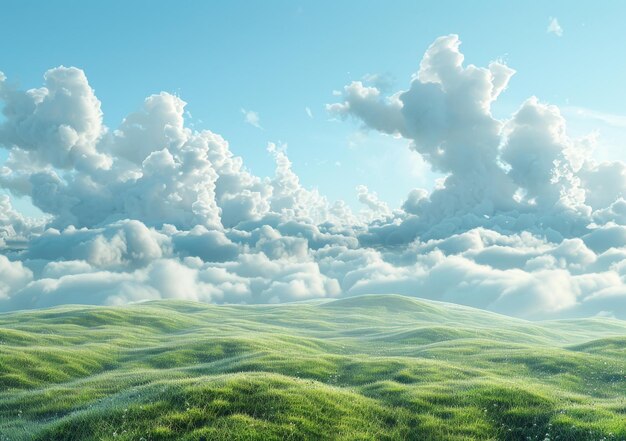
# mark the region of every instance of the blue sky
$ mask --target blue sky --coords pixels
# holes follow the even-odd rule
[[[26,195],[13,201],[0,193],[0,311],[72,303],[117,304],[160,298],[178,298],[223,303],[267,303],[377,293],[399,293],[459,303],[529,318],[611,315],[626,318],[626,116],[624,110],[626,61],[620,37],[626,5],[622,2],[300,2],[81,2],[3,1],[0,56],[0,106],[5,106],[0,127],[0,192]],[[4,161],[9,148],[15,152],[12,161]],[[202,128],[224,136],[227,144]],[[46,219],[32,217],[45,210]]]
[[[235,153],[243,155],[248,168],[259,175],[271,175],[274,163],[264,150],[268,141],[287,143],[290,158],[304,185],[318,187],[323,194],[355,204],[355,186],[363,183],[395,207],[413,187],[431,187],[435,176],[403,142],[372,133],[359,133],[359,126],[353,122],[331,121],[324,104],[335,101],[332,92],[367,74],[379,74],[393,82],[392,90],[405,89],[425,50],[435,37],[451,33],[460,34],[467,63],[482,65],[501,58],[518,71],[493,111],[507,117],[530,94],[560,106],[574,106],[605,113],[619,113],[626,98],[626,89],[621,87],[626,68],[622,42],[613,35],[622,25],[626,6],[619,2],[485,2],[300,2],[282,1],[260,2],[145,2],[13,1],[4,3],[0,70],[24,88],[40,87],[44,70],[61,65],[81,67],[101,100],[107,126],[115,128],[126,114],[139,108],[145,96],[164,90],[186,99],[194,127],[209,129],[226,137]],[[241,109],[257,111],[263,130],[245,123]],[[550,17],[556,17],[564,30],[562,38],[546,32]],[[584,132],[594,127],[582,121],[578,130]]]

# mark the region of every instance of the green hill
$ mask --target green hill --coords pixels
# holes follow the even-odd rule
[[[0,314],[0,440],[245,440],[298,439],[535,440],[626,440],[626,322],[607,318],[538,322],[530,322],[456,305],[388,295],[265,306],[220,306],[178,301],[159,301],[120,307],[69,306],[44,310]]]

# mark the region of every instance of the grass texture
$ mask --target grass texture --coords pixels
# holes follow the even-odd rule
[[[264,306],[219,306],[171,300],[116,307],[65,306],[51,309],[0,314],[0,440],[325,440],[626,440],[626,322],[608,318],[530,322],[461,306],[390,295]]]

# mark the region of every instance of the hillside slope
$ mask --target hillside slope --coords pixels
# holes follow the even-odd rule
[[[177,301],[159,301],[121,307],[65,307],[0,315],[0,440],[141,440],[284,439],[557,440],[626,440],[626,322],[605,318],[544,322],[529,322],[461,306],[390,295],[357,297],[333,301],[261,306],[219,306]]]

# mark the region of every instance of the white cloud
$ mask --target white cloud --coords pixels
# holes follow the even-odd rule
[[[554,17],[550,17],[548,26],[547,27],[546,31],[547,33],[551,33],[561,38],[563,34],[563,30],[561,26],[558,21],[558,19]]]
[[[13,208],[10,197],[0,193],[0,251],[6,244],[5,240],[9,240],[23,239],[32,234],[40,232],[44,221],[26,218]]]
[[[396,133],[410,141],[412,146],[435,170],[447,174],[442,184],[427,197],[404,205],[414,216],[386,226],[371,228],[364,237],[368,243],[388,243],[391,234],[395,240],[409,241],[417,237],[439,237],[480,226],[511,231],[527,230],[557,239],[582,233],[589,222],[590,207],[584,204],[587,198],[592,198],[579,173],[586,160],[579,152],[580,144],[569,138],[565,131],[565,123],[558,108],[542,103],[533,96],[525,102],[510,120],[498,120],[492,116],[490,107],[503,91],[514,74],[514,70],[498,61],[492,62],[485,68],[465,64],[458,35],[439,37],[427,50],[407,90],[401,90],[384,97],[378,89],[353,83],[345,88],[343,102],[328,105],[330,112],[359,119],[368,127],[386,133]],[[593,170],[596,166],[592,162],[586,162],[586,167]]]
[[[99,101],[91,88],[83,71],[76,68],[67,68],[62,66],[46,72],[44,76],[45,84],[42,88],[25,91],[18,91],[5,84],[4,79],[0,79],[0,98],[5,104],[3,111],[6,120],[0,125],[0,143],[8,148],[15,146],[21,149],[33,163],[41,165],[49,164],[55,167],[64,168],[76,167],[80,169],[90,169],[105,168],[110,165],[106,156],[96,151],[96,142],[105,133]]]
[[[385,202],[380,200],[376,192],[372,192],[364,185],[360,185],[356,187],[357,194],[357,198],[359,202],[367,207],[372,216],[372,218],[376,218],[382,216],[387,216],[391,214],[391,211]]]
[[[14,292],[25,286],[32,279],[33,275],[29,269],[24,267],[20,261],[14,262],[10,261],[7,257],[0,255],[0,301],[9,298],[12,294]]]
[[[244,116],[244,121],[249,124],[259,129],[263,129],[263,128],[260,123],[260,117],[257,111],[247,110],[242,108],[241,111]]]
[[[65,303],[120,304],[150,299],[177,298],[219,303],[268,303],[372,293],[398,293],[455,302],[529,318],[588,316],[601,313],[626,318],[626,163],[599,161],[592,156],[595,139],[570,137],[561,109],[531,96],[507,119],[496,119],[490,107],[505,90],[515,71],[497,60],[482,68],[466,63],[457,35],[438,38],[427,50],[406,89],[393,92],[374,77],[347,85],[327,110],[340,117],[357,119],[365,128],[400,138],[413,161],[404,166],[417,168],[415,187],[425,165],[444,175],[432,191],[414,188],[400,208],[390,207],[365,186],[358,186],[355,198],[366,207],[356,216],[343,201],[331,202],[317,191],[303,186],[287,154],[286,147],[270,143],[267,151],[276,164],[273,177],[254,176],[220,135],[190,127],[184,101],[166,92],[150,96],[115,129],[104,127],[100,103],[81,70],[61,67],[46,72],[44,87],[27,91],[13,89],[0,74],[0,97],[5,115],[0,126],[0,145],[9,151],[9,158],[0,170],[0,186],[15,195],[28,198],[50,218],[39,222],[27,219],[11,206],[10,198],[0,194],[0,310],[51,306]],[[250,124],[260,126],[257,113],[242,110]],[[328,167],[334,167],[332,158],[325,158]],[[389,162],[395,171],[403,164]]]
[[[305,107],[305,111],[308,117],[312,119],[314,118],[313,114],[310,108],[309,107]]]

